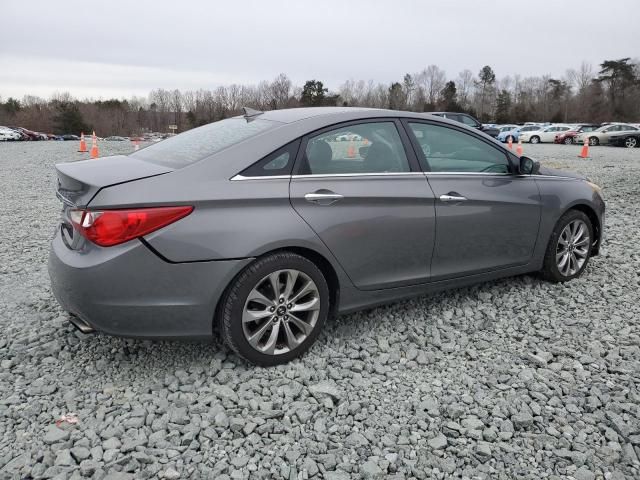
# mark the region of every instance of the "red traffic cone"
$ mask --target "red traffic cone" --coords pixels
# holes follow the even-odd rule
[[[508,148],[511,149],[513,148],[512,143],[513,145],[513,139],[511,135],[508,138]]]
[[[84,133],[82,132],[81,131],[80,143],[78,152],[85,153],[88,151],[87,148],[86,142],[84,137]]]
[[[516,147],[516,152],[518,156],[522,156],[523,152],[522,142],[520,138],[518,141],[517,149]]]
[[[583,145],[579,158],[583,158],[584,159],[588,158],[589,152],[589,140],[587,136],[585,136],[584,139]]]
[[[90,157],[93,159],[98,158],[99,153],[98,150],[97,139],[94,131],[92,135],[92,145],[90,153]]]

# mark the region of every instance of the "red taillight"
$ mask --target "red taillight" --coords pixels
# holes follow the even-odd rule
[[[176,206],[174,207],[157,207],[117,210],[73,210],[70,215],[74,228],[93,243],[104,247],[117,245],[133,239],[141,237],[170,224],[190,214],[193,210],[193,206]]]

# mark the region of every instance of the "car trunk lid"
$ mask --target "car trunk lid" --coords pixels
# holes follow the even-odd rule
[[[100,190],[111,186],[160,175],[174,171],[170,167],[153,164],[145,161],[122,155],[93,160],[56,164],[57,182],[56,195],[63,203],[63,208],[61,214],[60,229],[64,243],[71,249],[79,249],[83,242],[82,236],[74,230],[71,219],[72,210],[86,207]]]
[[[57,164],[56,168],[58,180],[57,187],[57,197],[67,205],[77,207],[87,206],[93,197],[103,188],[136,180],[164,174],[174,170],[170,167],[154,164],[128,156],[119,155],[99,159]]]

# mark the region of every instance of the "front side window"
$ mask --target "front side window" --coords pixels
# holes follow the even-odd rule
[[[357,174],[406,172],[410,171],[409,163],[400,137],[394,122],[369,122],[341,127],[310,138],[306,146],[299,174],[318,174],[322,175],[335,174]]]
[[[509,173],[509,164],[505,154],[498,149],[469,134],[454,129],[430,124],[409,122],[410,128],[423,153],[421,160],[424,170],[436,172],[497,173]]]

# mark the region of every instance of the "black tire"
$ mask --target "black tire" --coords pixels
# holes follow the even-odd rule
[[[513,144],[514,139],[513,141],[513,136],[510,135],[506,137],[505,142],[508,143],[510,139],[511,139],[511,140]]]
[[[574,143],[573,141],[573,137],[566,137],[564,140],[564,144],[569,145]]]
[[[594,239],[594,230],[591,222],[587,215],[580,211],[576,210],[569,210],[559,219],[555,226],[548,244],[541,273],[544,279],[556,283],[569,281],[580,276],[586,268],[591,257],[591,252]],[[576,220],[582,220],[587,226],[589,234],[589,241],[587,257],[582,266],[574,275],[563,275],[559,270],[556,259],[556,254],[561,233],[566,226]]]
[[[330,311],[330,297],[328,284],[320,269],[312,262],[306,258],[297,254],[284,251],[259,258],[249,265],[233,280],[223,296],[218,316],[220,334],[224,342],[240,357],[252,363],[262,366],[272,366],[286,363],[306,352],[316,340],[321,331]],[[271,355],[256,350],[247,340],[243,330],[242,319],[243,311],[247,297],[254,287],[265,277],[271,273],[285,269],[294,269],[302,272],[312,279],[318,289],[320,302],[319,314],[313,329],[297,347],[285,353]]]
[[[599,139],[596,137],[589,137],[588,142],[589,146],[598,146],[599,144]]]
[[[532,136],[530,139],[530,143],[535,144],[536,144],[540,143],[540,137],[538,136]]]

